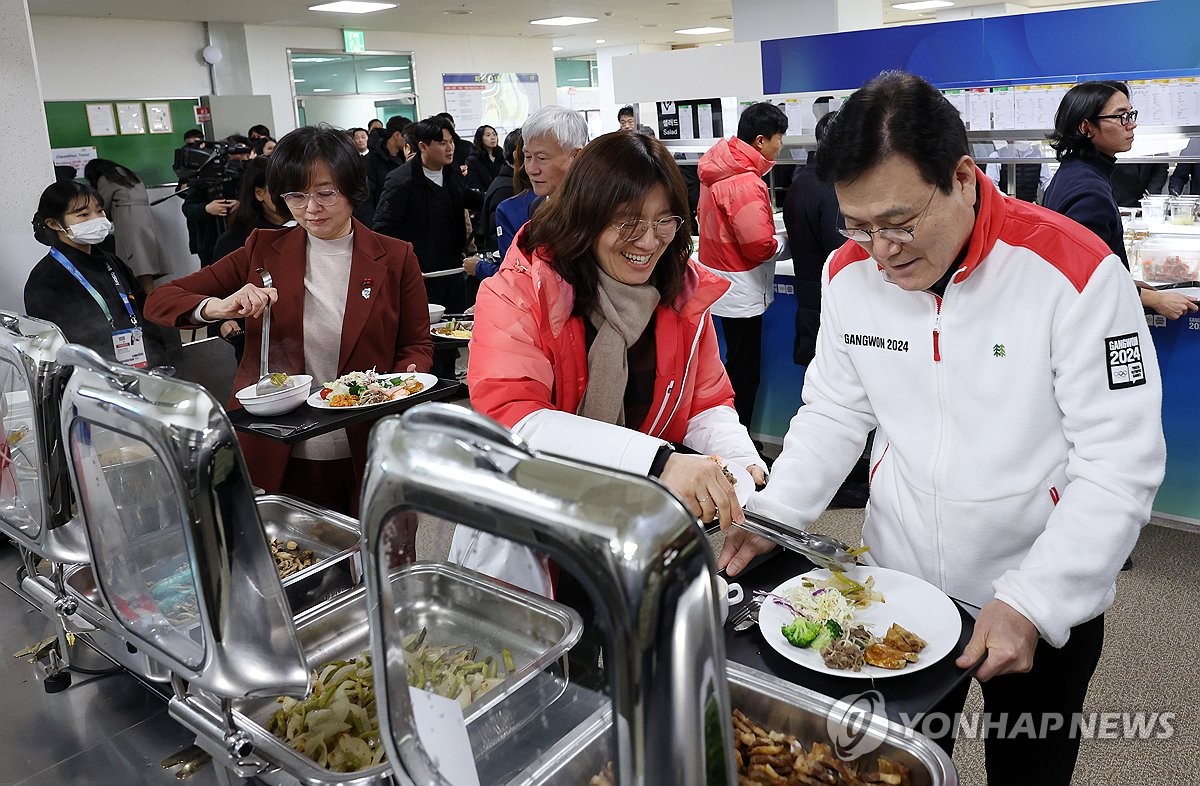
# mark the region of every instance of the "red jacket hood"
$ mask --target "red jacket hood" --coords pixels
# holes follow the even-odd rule
[[[523,228],[514,240],[503,264],[528,271],[537,286],[545,295],[545,301],[548,305],[549,324],[554,335],[558,336],[571,315],[575,300],[573,287],[554,270],[546,256],[539,250],[530,258],[520,249]],[[728,281],[712,273],[689,258],[685,272],[683,289],[671,304],[665,304],[685,318],[699,315],[711,307],[728,289],[730,285]]]
[[[701,183],[709,187],[715,183],[733,176],[749,172],[761,177],[772,168],[775,162],[765,158],[752,146],[736,137],[732,137],[719,141],[703,155],[698,164],[698,173]]]

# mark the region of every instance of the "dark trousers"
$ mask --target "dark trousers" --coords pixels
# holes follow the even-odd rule
[[[763,317],[759,316],[740,318],[719,317],[724,336],[726,351],[725,367],[735,394],[735,408],[741,423],[750,429],[760,378]]]
[[[429,303],[444,305],[448,314],[461,314],[466,307],[465,298],[466,289],[465,280],[465,274],[460,270],[458,275],[449,275],[426,278],[424,281]]]
[[[988,786],[1069,786],[1078,755],[1080,741],[1078,732],[1072,733],[1072,716],[1081,712],[1089,683],[1097,665],[1103,645],[1104,622],[1101,616],[1072,628],[1067,645],[1057,650],[1039,638],[1032,669],[1029,673],[997,676],[982,684],[986,728],[985,751]],[[969,687],[969,681],[964,681],[960,689],[946,697],[932,712],[943,713],[951,718],[962,711]],[[955,742],[952,735],[935,740],[949,755]],[[1063,720],[1061,728],[1049,731],[1056,723],[1052,717],[1043,719],[1043,714],[1056,714]],[[1020,719],[1021,714],[1032,714],[1032,725]],[[935,729],[948,724],[929,724]]]
[[[327,508],[357,518],[359,511],[359,485],[351,459],[315,460],[292,458],[288,461],[279,492],[305,500],[317,506]]]

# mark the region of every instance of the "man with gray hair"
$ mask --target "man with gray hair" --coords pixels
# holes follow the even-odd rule
[[[531,183],[531,189],[503,201],[496,209],[497,241],[501,256],[505,255],[516,234],[540,204],[555,191],[564,178],[576,155],[590,141],[586,121],[581,113],[556,105],[551,105],[535,111],[522,126],[524,172]]]

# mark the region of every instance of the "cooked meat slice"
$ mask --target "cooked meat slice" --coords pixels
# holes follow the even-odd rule
[[[927,642],[915,634],[897,624],[893,623],[884,638],[884,643],[893,648],[905,652],[918,653],[927,646]]]
[[[895,670],[903,669],[908,663],[903,652],[881,643],[874,643],[868,646],[864,654],[865,661],[869,664],[883,668]]]

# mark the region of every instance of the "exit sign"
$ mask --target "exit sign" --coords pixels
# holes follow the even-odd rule
[[[349,53],[366,52],[364,31],[360,30],[343,29],[344,43],[345,51]]]

